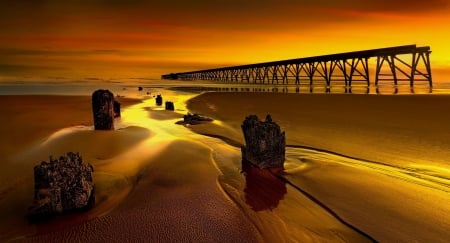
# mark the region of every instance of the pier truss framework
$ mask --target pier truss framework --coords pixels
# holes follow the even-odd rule
[[[430,55],[431,51],[429,46],[421,47],[414,45],[392,47],[327,55],[253,64],[236,66],[161,75],[163,79],[198,80],[210,80],[231,83],[274,84],[294,84],[298,85],[305,84],[313,85],[318,84],[324,84],[328,87],[335,83],[346,86],[351,86],[356,82],[370,86],[371,73],[369,58],[376,58],[376,63],[374,77],[376,85],[384,81],[392,82],[395,86],[400,81],[408,81],[411,87],[418,81],[424,81],[428,83],[431,88],[432,80],[430,60]]]

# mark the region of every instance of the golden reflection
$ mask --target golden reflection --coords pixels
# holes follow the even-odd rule
[[[0,232],[0,239],[11,237],[30,235],[40,232],[54,231],[58,229],[83,222],[109,213],[126,198],[147,166],[155,162],[156,158],[175,141],[187,136],[189,132],[186,128],[174,124],[180,118],[170,117],[170,113],[155,105],[154,99],[147,99],[142,102],[123,109],[121,118],[115,119],[116,131],[94,131],[92,126],[80,126],[68,127],[55,131],[42,141],[37,141],[29,147],[12,156],[9,168],[19,171],[21,176],[2,185],[0,193],[6,197],[0,197],[3,218],[0,222],[5,229]],[[47,160],[49,155],[58,156],[68,151],[79,151],[85,162],[91,163],[94,167],[94,180],[96,187],[96,204],[93,209],[81,214],[65,216],[37,226],[28,224],[25,219],[17,216],[19,212],[25,212],[31,200],[33,180],[32,165],[38,161]],[[181,115],[185,112],[185,102],[193,95],[176,95],[170,91],[164,91],[162,96],[175,102],[176,111],[171,113]],[[161,119],[150,118],[149,113],[157,113],[162,116]],[[7,189],[11,187],[15,190]]]
[[[271,210],[277,207],[279,203],[287,192],[285,182],[276,177],[267,169],[261,169],[255,168],[251,166],[246,163],[242,163],[242,169],[245,176],[245,201],[254,211]]]
[[[202,142],[210,147],[214,152],[214,162],[220,170],[222,175],[219,178],[219,184],[227,196],[231,198],[243,211],[243,212],[262,233],[262,237],[269,242],[277,242],[284,239],[289,239],[296,242],[325,241],[341,241],[343,236],[346,240],[353,242],[367,242],[368,239],[344,225],[305,195],[294,188],[281,181],[268,171],[263,171],[254,168],[250,169],[246,168],[242,168],[243,173],[241,173],[241,157],[240,148],[231,146],[219,139],[208,137],[203,137]],[[295,163],[291,158],[287,158],[289,163]]]
[[[174,141],[187,136],[188,131],[183,127],[176,125],[175,122],[180,119],[178,115],[173,117],[174,113],[182,116],[181,112],[186,111],[185,102],[194,95],[179,95],[175,96],[174,92],[165,90],[163,94],[163,103],[168,100],[174,102],[176,111],[172,112],[165,111],[163,106],[157,106],[154,98],[145,99],[142,103],[137,104],[127,108],[122,113],[122,118],[117,121],[117,127],[139,126],[150,130],[153,135],[128,151],[115,158],[116,163],[109,161],[104,162],[105,169],[130,175],[136,175],[142,167],[151,162],[153,157],[161,152]],[[148,113],[157,113],[158,120],[154,116]]]

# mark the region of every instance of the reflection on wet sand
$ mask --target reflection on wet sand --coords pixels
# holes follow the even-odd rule
[[[74,239],[85,241],[125,240],[133,237],[149,241],[180,240],[214,241],[208,236],[236,241],[244,235],[246,241],[290,242],[333,241],[361,242],[379,240],[388,242],[402,240],[443,241],[447,238],[450,226],[444,215],[448,212],[448,193],[414,183],[392,169],[358,161],[340,161],[336,154],[311,152],[291,147],[284,181],[271,172],[250,168],[240,168],[241,120],[249,111],[265,115],[270,110],[277,113],[282,127],[288,131],[289,144],[316,147],[360,158],[407,166],[419,176],[424,176],[418,169],[429,169],[430,173],[441,175],[449,172],[438,173],[431,166],[441,169],[447,168],[442,159],[448,158],[448,138],[440,131],[447,131],[444,127],[449,117],[425,108],[448,103],[448,97],[430,96],[404,96],[350,95],[306,95],[288,94],[294,87],[274,89],[266,87],[255,93],[238,94],[242,89],[228,88],[236,93],[222,93],[206,94],[191,100],[191,111],[214,117],[216,122],[187,127],[174,125],[186,111],[183,104],[194,94],[184,96],[179,93],[163,94],[174,101],[177,109],[174,113],[155,106],[152,99],[125,109],[118,124],[119,130],[105,135],[83,128],[62,130],[36,145],[38,154],[42,156],[77,145],[95,165],[99,199],[94,211],[81,215],[75,226],[62,223],[77,218],[71,216],[55,221],[65,228],[48,224],[48,228],[30,226],[16,216],[28,202],[27,180],[13,180],[24,185],[1,191],[0,203],[3,207],[1,223],[2,227],[0,240],[43,232],[50,234],[37,235],[37,240]],[[26,159],[9,163],[15,175],[29,169],[34,160]],[[114,153],[108,150],[110,143],[114,143]],[[299,93],[309,93],[303,87],[299,87]],[[420,117],[413,116],[417,110],[423,113]],[[403,130],[390,124],[402,124]],[[435,177],[447,183],[447,177]],[[25,163],[19,171],[17,162]],[[405,158],[417,164],[404,163]],[[426,130],[421,124],[428,124],[430,129]],[[365,92],[354,87],[353,92]],[[295,110],[288,104],[296,104]],[[406,154],[415,158],[401,157]],[[67,115],[72,121],[73,113]],[[432,151],[424,156],[423,151]]]
[[[247,163],[242,163],[242,172],[245,176],[245,200],[248,205],[256,212],[266,210],[271,210],[277,207],[279,203],[287,192],[285,182],[279,179],[268,169],[262,169],[256,168],[252,166]]]
[[[278,203],[275,208],[254,212],[248,200],[248,190],[242,188],[245,205],[250,209],[247,213],[260,222],[272,221],[275,215],[282,219],[288,233],[295,232],[293,237],[301,242],[298,229],[302,227],[317,232],[330,228],[324,224],[328,219],[332,228],[337,226],[336,220],[372,240],[387,242],[410,241],[437,242],[445,242],[449,235],[450,223],[447,218],[438,215],[449,215],[448,178],[449,137],[447,132],[450,116],[442,112],[443,104],[448,104],[449,95],[367,95],[321,94],[307,95],[268,93],[205,93],[204,94],[189,101],[188,108],[222,120],[230,131],[241,131],[240,121],[249,110],[258,115],[270,113],[280,121],[280,126],[286,131],[288,143],[285,180],[287,192]],[[226,137],[242,143],[242,137],[234,136],[232,132],[222,132],[216,128],[216,137]],[[295,148],[294,146],[314,148],[313,152]],[[345,240],[352,242],[348,235]],[[373,160],[379,163],[368,163]]]

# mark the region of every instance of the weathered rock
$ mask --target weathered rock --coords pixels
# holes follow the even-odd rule
[[[163,99],[161,95],[159,93],[155,99],[156,103],[156,105],[161,106],[163,101]]]
[[[205,116],[203,116],[196,114],[186,113],[188,114],[184,115],[184,124],[188,124],[192,125],[199,124],[205,122],[209,122],[213,121],[213,119]]]
[[[95,130],[114,130],[114,95],[108,90],[104,90],[100,89],[95,91],[92,95],[92,105],[94,120],[94,124]]]
[[[49,162],[42,161],[41,164],[34,167],[35,192],[33,205],[29,208],[28,217],[35,220],[48,218],[55,215],[87,208],[93,204],[94,200],[94,185],[92,176],[93,168],[90,164],[83,163],[82,158],[78,153],[69,152],[66,156],[62,156],[57,160],[51,157]]]
[[[119,102],[116,100],[114,100],[114,118],[119,117],[121,117],[121,106],[120,102]]]
[[[165,104],[165,110],[169,110],[174,111],[174,103],[170,101],[166,101]]]
[[[243,164],[244,163],[248,162],[259,168],[275,168],[273,167],[283,168],[285,159],[285,132],[281,132],[279,125],[272,121],[271,116],[267,114],[266,121],[260,121],[256,115],[251,115],[246,117],[241,127],[242,127],[246,145],[241,147]]]

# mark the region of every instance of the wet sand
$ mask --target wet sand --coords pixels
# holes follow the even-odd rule
[[[270,242],[345,241],[349,242],[386,241],[424,241],[443,242],[450,237],[449,208],[449,167],[445,160],[448,156],[450,115],[441,112],[450,101],[450,96],[435,96],[318,95],[266,93],[206,93],[189,100],[186,107],[191,111],[215,118],[215,122],[192,126],[175,125],[186,112],[185,101],[193,96],[168,91],[162,95],[175,102],[176,112],[165,111],[151,100],[130,104],[116,123],[117,130],[109,132],[92,131],[90,97],[16,96],[0,97],[14,103],[13,108],[0,101],[0,112],[11,120],[2,121],[4,131],[20,130],[24,133],[9,133],[8,137],[16,141],[16,145],[0,151],[10,159],[1,165],[0,209],[3,216],[0,222],[0,241],[12,240],[42,242],[63,240],[78,241],[123,241],[127,240],[161,242],[173,241]],[[85,213],[58,217],[47,223],[37,225],[28,223],[23,216],[32,199],[32,166],[52,154],[66,153],[68,149],[80,151],[86,161],[93,164],[96,187],[96,207]],[[243,140],[240,125],[246,115],[256,114],[263,118],[267,113],[286,130],[288,147],[285,173],[279,176],[269,172],[241,168],[240,149]],[[55,121],[44,123],[56,111],[74,103],[69,112],[61,112]],[[17,110],[28,110],[30,114],[19,114]],[[6,144],[9,138],[2,138],[1,143]],[[28,123],[31,118],[41,123]]]
[[[108,133],[97,133],[92,130],[92,117],[91,96],[58,96],[26,95],[14,96],[0,96],[0,112],[3,118],[0,122],[0,154],[2,158],[0,182],[0,209],[2,216],[0,220],[0,241],[34,234],[41,230],[45,231],[44,227],[29,224],[25,218],[26,210],[33,198],[33,166],[44,160],[48,160],[49,156],[60,156],[69,151],[80,151],[86,161],[91,163],[109,158],[124,151],[129,147],[133,146],[146,137],[150,136],[151,132],[146,129],[135,127],[130,127]],[[124,197],[129,189],[128,183],[123,175],[113,174],[106,171],[99,170],[94,173],[99,192],[97,196],[101,207],[96,207],[91,214],[78,217],[71,217],[68,221],[79,222],[107,212],[119,198]],[[140,99],[118,98],[123,107],[141,103]],[[116,193],[114,198],[108,194],[113,188]],[[55,229],[61,222],[54,221],[53,225]]]
[[[16,108],[29,110],[37,120],[44,122],[46,116],[53,115],[51,111],[63,109],[65,105],[77,102],[77,106],[71,107],[70,112],[61,112],[54,124],[46,124],[47,133],[35,134],[28,140],[17,143],[21,146],[10,151],[8,163],[4,163],[2,173],[13,175],[8,182],[2,174],[0,208],[2,215],[0,237],[1,241],[28,241],[33,242],[68,241],[147,241],[158,242],[181,241],[203,241],[226,242],[230,241],[257,242],[263,241],[256,229],[239,209],[225,194],[217,182],[219,173],[212,160],[210,148],[191,139],[184,139],[182,135],[187,129],[174,123],[183,115],[163,111],[151,101],[131,106],[136,108],[122,111],[122,118],[116,120],[117,131],[92,131],[91,123],[90,97],[29,97],[4,97],[10,102],[16,102]],[[58,155],[69,151],[79,151],[85,160],[94,166],[94,181],[96,185],[96,206],[88,212],[61,216],[40,224],[29,224],[25,218],[26,209],[32,201],[33,189],[32,170],[33,166],[50,155]],[[8,113],[8,108],[3,108],[3,115],[10,115],[11,120],[4,124],[10,129],[24,127],[30,134],[41,125],[28,124],[21,116]],[[167,119],[172,126],[172,132],[164,131]],[[70,119],[76,113],[78,119]],[[25,100],[24,107],[19,105]],[[39,110],[48,112],[34,112]]]
[[[4,119],[0,120],[0,142],[2,146],[0,146],[0,154],[7,155],[14,153],[33,142],[44,139],[50,134],[62,128],[79,125],[87,126],[92,124],[92,114],[91,97],[87,96],[27,95],[2,95],[0,98],[0,113]],[[124,107],[137,103],[141,100],[129,98],[116,98]]]
[[[286,133],[288,147],[287,154],[286,173],[283,177],[292,187],[309,195],[340,216],[343,220],[361,230],[377,240],[386,242],[401,241],[423,241],[444,242],[450,238],[450,220],[443,215],[450,215],[449,197],[450,187],[450,164],[448,160],[450,153],[450,115],[444,111],[450,102],[450,95],[400,95],[394,96],[322,94],[234,93],[207,93],[188,101],[188,108],[192,111],[221,120],[223,124],[205,124],[201,126],[191,127],[193,131],[222,139],[231,145],[238,146],[243,142],[240,125],[246,115],[255,114],[263,118],[270,112],[273,120],[279,123]]]

